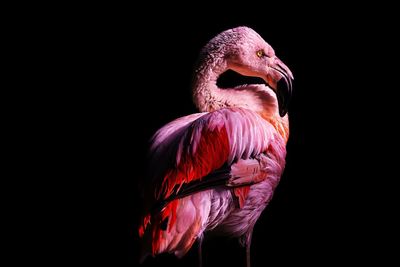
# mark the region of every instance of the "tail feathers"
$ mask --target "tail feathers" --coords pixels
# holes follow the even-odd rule
[[[142,250],[140,260],[142,262],[150,255],[154,256],[161,253],[173,253],[178,257],[184,256],[189,250],[198,237],[203,232],[210,210],[210,192],[199,192],[199,193],[169,202],[160,212],[153,214],[149,217],[145,216],[143,220],[143,224],[139,227],[139,231],[142,241]]]
[[[139,227],[139,237],[143,237],[144,234],[148,224],[150,223],[151,216],[150,214],[146,214],[148,215],[144,216],[141,224]]]
[[[139,236],[141,240],[141,245],[139,257],[139,263],[142,264],[145,260],[147,257],[151,255],[151,246],[152,248],[151,239],[151,214],[144,215],[139,226],[138,233],[139,231]]]

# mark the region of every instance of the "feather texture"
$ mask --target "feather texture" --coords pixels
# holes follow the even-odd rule
[[[196,239],[201,238],[208,231],[215,231],[239,238],[242,244],[247,246],[247,262],[249,267],[249,248],[253,229],[257,220],[271,199],[285,166],[286,144],[289,134],[287,107],[278,105],[288,103],[284,96],[290,96],[293,76],[290,70],[275,55],[275,51],[252,29],[245,27],[238,27],[221,33],[211,40],[201,52],[193,83],[193,99],[201,112],[174,120],[157,131],[152,139],[150,150],[150,162],[149,183],[146,202],[146,211],[139,228],[139,234],[143,241],[143,255],[150,254],[154,255],[165,252],[173,253],[179,257],[183,256],[190,248]],[[269,85],[259,84],[244,85],[232,88],[219,89],[216,83],[219,76],[228,69],[243,75],[262,78]],[[285,81],[287,88],[279,92],[279,104],[276,95],[278,91],[277,85],[280,78]]]

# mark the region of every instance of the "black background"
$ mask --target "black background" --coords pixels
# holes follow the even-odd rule
[[[76,252],[90,263],[96,261],[119,265],[138,266],[138,250],[137,225],[142,204],[139,190],[141,179],[145,179],[146,155],[151,135],[164,124],[178,117],[197,112],[191,100],[190,85],[193,65],[202,46],[218,33],[229,28],[245,25],[253,28],[274,48],[277,55],[292,71],[295,77],[293,98],[289,109],[291,133],[288,145],[287,166],[273,199],[255,226],[252,245],[252,266],[281,266],[290,264],[320,266],[331,264],[358,264],[386,260],[391,253],[383,240],[392,234],[386,229],[388,219],[386,214],[390,201],[386,199],[386,188],[381,188],[388,176],[385,166],[390,165],[390,160],[383,151],[394,134],[391,130],[380,130],[388,125],[384,114],[391,113],[387,98],[382,99],[379,91],[388,75],[379,72],[383,50],[388,48],[385,32],[374,21],[369,19],[372,10],[358,11],[336,6],[319,7],[313,11],[306,5],[290,11],[284,6],[272,7],[267,4],[249,4],[249,11],[237,7],[234,11],[198,10],[198,14],[175,12],[153,13],[151,7],[130,12],[104,12],[86,20],[73,35],[74,51],[79,51],[80,63],[76,68],[76,76],[82,78],[74,102],[78,105],[76,120],[79,151],[76,162],[82,167],[79,194],[84,201],[76,211],[79,231]],[[218,238],[204,241],[204,266],[245,266],[245,252],[234,239]],[[196,245],[186,256],[180,260],[169,254],[147,259],[142,266],[193,266],[197,264]]]

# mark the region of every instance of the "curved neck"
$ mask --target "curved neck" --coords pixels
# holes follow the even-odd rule
[[[201,112],[211,112],[222,108],[231,107],[240,107],[249,109],[261,114],[264,117],[271,117],[278,113],[278,105],[275,93],[267,86],[263,84],[253,84],[240,86],[233,88],[226,88],[222,89],[217,86],[217,81],[220,75],[229,69],[230,69],[226,60],[222,57],[210,57],[203,61],[203,62],[195,72],[195,77],[193,85],[193,101]]]
[[[221,60],[220,64],[216,64],[214,61],[209,64],[202,64],[195,72],[195,76],[193,86],[193,98],[194,102],[198,108],[202,112],[208,112],[212,111],[229,106],[226,102],[226,96],[224,93],[224,91],[217,86],[217,80],[220,74],[227,70],[226,62]]]
[[[266,120],[270,122],[286,140],[288,137],[288,120],[287,116],[280,118],[278,111],[278,105],[275,93],[268,87],[263,84],[254,84],[232,88],[222,89],[217,86],[217,80],[220,75],[229,69],[227,62],[221,57],[208,57],[212,60],[204,60],[202,64],[196,69],[193,85],[193,101],[201,112],[211,112],[222,108],[233,107],[239,107],[249,109],[258,113]]]

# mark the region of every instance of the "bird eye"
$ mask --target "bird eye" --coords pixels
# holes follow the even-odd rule
[[[265,55],[263,50],[258,50],[256,53],[259,58],[263,57]]]

